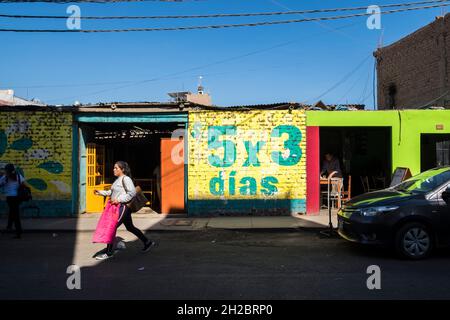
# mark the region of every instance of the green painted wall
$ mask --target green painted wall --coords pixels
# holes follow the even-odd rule
[[[333,112],[319,111],[307,111],[307,126],[332,127],[360,127],[364,126],[381,127],[391,127],[392,131],[392,171],[397,167],[408,167],[413,175],[420,173],[421,170],[420,165],[421,160],[420,147],[422,133],[446,134],[450,133],[450,110],[413,110],[393,111],[337,111]],[[438,130],[435,125],[444,125],[443,130]]]

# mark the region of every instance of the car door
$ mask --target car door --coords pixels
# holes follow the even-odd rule
[[[450,199],[444,200],[442,196],[443,192],[450,192],[450,184],[449,184],[443,188],[438,192],[437,197],[439,205],[436,209],[438,210],[439,214],[439,221],[438,238],[441,244],[446,245],[450,245]]]

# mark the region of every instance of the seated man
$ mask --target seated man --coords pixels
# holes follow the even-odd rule
[[[339,161],[337,158],[336,159],[332,153],[326,153],[325,155],[325,159],[323,162],[321,172],[321,177],[326,178],[328,178],[331,173],[335,171],[337,171],[337,173],[332,177],[335,178],[342,178],[342,172],[340,166]]]

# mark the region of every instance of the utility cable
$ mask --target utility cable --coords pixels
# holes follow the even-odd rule
[[[325,17],[320,17],[300,19],[276,21],[271,21],[251,23],[239,24],[210,25],[204,26],[173,27],[157,28],[141,28],[119,29],[93,29],[89,30],[77,29],[71,30],[73,29],[0,29],[0,32],[11,32],[34,33],[102,33],[125,32],[141,32],[164,31],[198,30],[203,29],[219,29],[224,28],[247,27],[288,24],[293,23],[300,23],[314,21],[334,20],[338,20],[374,15],[371,13],[361,13],[357,14]],[[401,12],[413,11],[443,7],[448,7],[450,4],[440,4],[427,6],[399,9],[386,11],[379,13],[386,15]]]
[[[343,8],[321,9],[297,11],[270,12],[256,13],[241,13],[219,14],[193,15],[171,15],[149,16],[82,16],[78,19],[85,20],[112,20],[127,19],[131,20],[138,19],[185,19],[208,18],[217,18],[240,17],[268,16],[289,15],[296,15],[316,13],[323,13],[347,11],[353,11],[366,10],[367,6],[362,7],[351,7]],[[5,18],[11,18],[40,19],[67,19],[69,16],[37,15],[0,14],[0,17]],[[407,6],[431,4],[449,2],[449,0],[436,0],[432,1],[425,1],[405,3],[396,4],[380,5],[377,7],[382,8],[403,7]]]

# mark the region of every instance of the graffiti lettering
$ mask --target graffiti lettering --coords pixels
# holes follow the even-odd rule
[[[210,188],[210,193],[215,196],[225,196],[226,187],[228,187],[229,195],[231,196],[236,195],[236,171],[231,171],[228,178],[228,182],[226,185],[226,179],[224,171],[220,172],[218,177],[214,177],[211,179],[209,184]],[[256,179],[252,177],[244,177],[239,180],[239,194],[243,196],[254,196],[258,194],[258,183]],[[271,196],[275,194],[278,190],[277,186],[278,182],[278,179],[272,176],[268,176],[261,179],[260,183],[261,187],[259,191],[262,194],[266,196]]]
[[[236,151],[236,145],[233,141],[224,139],[220,140],[221,136],[236,136],[236,126],[210,126],[208,129],[208,149],[213,152],[208,157],[209,164],[215,167],[230,167],[235,163],[237,158]],[[271,158],[273,162],[281,166],[293,166],[299,163],[303,154],[300,145],[302,138],[301,130],[295,126],[287,125],[278,125],[270,134],[270,138],[282,138],[285,134],[289,138],[283,142],[284,151],[272,151]],[[260,166],[258,154],[262,148],[266,145],[266,141],[257,141],[255,145],[250,141],[243,141],[247,154],[247,158],[242,167]],[[219,149],[223,149],[223,157],[219,157],[216,153]]]
[[[245,145],[247,151],[248,157],[243,166],[245,167],[254,166],[260,166],[260,163],[258,159],[257,155],[262,147],[267,143],[263,141],[258,141],[254,146],[251,141],[244,141],[244,145]]]
[[[271,157],[274,162],[282,166],[293,166],[297,164],[300,160],[302,156],[302,151],[300,147],[300,143],[302,139],[302,134],[299,128],[294,126],[286,125],[280,125],[275,128],[270,136],[278,138],[284,134],[288,134],[289,138],[288,140],[284,141],[284,146],[285,150],[289,152],[288,156],[284,156],[282,152],[279,151],[271,153]]]
[[[209,155],[208,160],[211,165],[217,167],[229,167],[233,165],[236,159],[236,147],[234,143],[229,140],[225,140],[219,141],[221,135],[231,135],[231,136],[236,134],[236,126],[210,126],[208,129],[208,150],[215,150],[223,148],[224,152],[223,159],[214,154]]]

